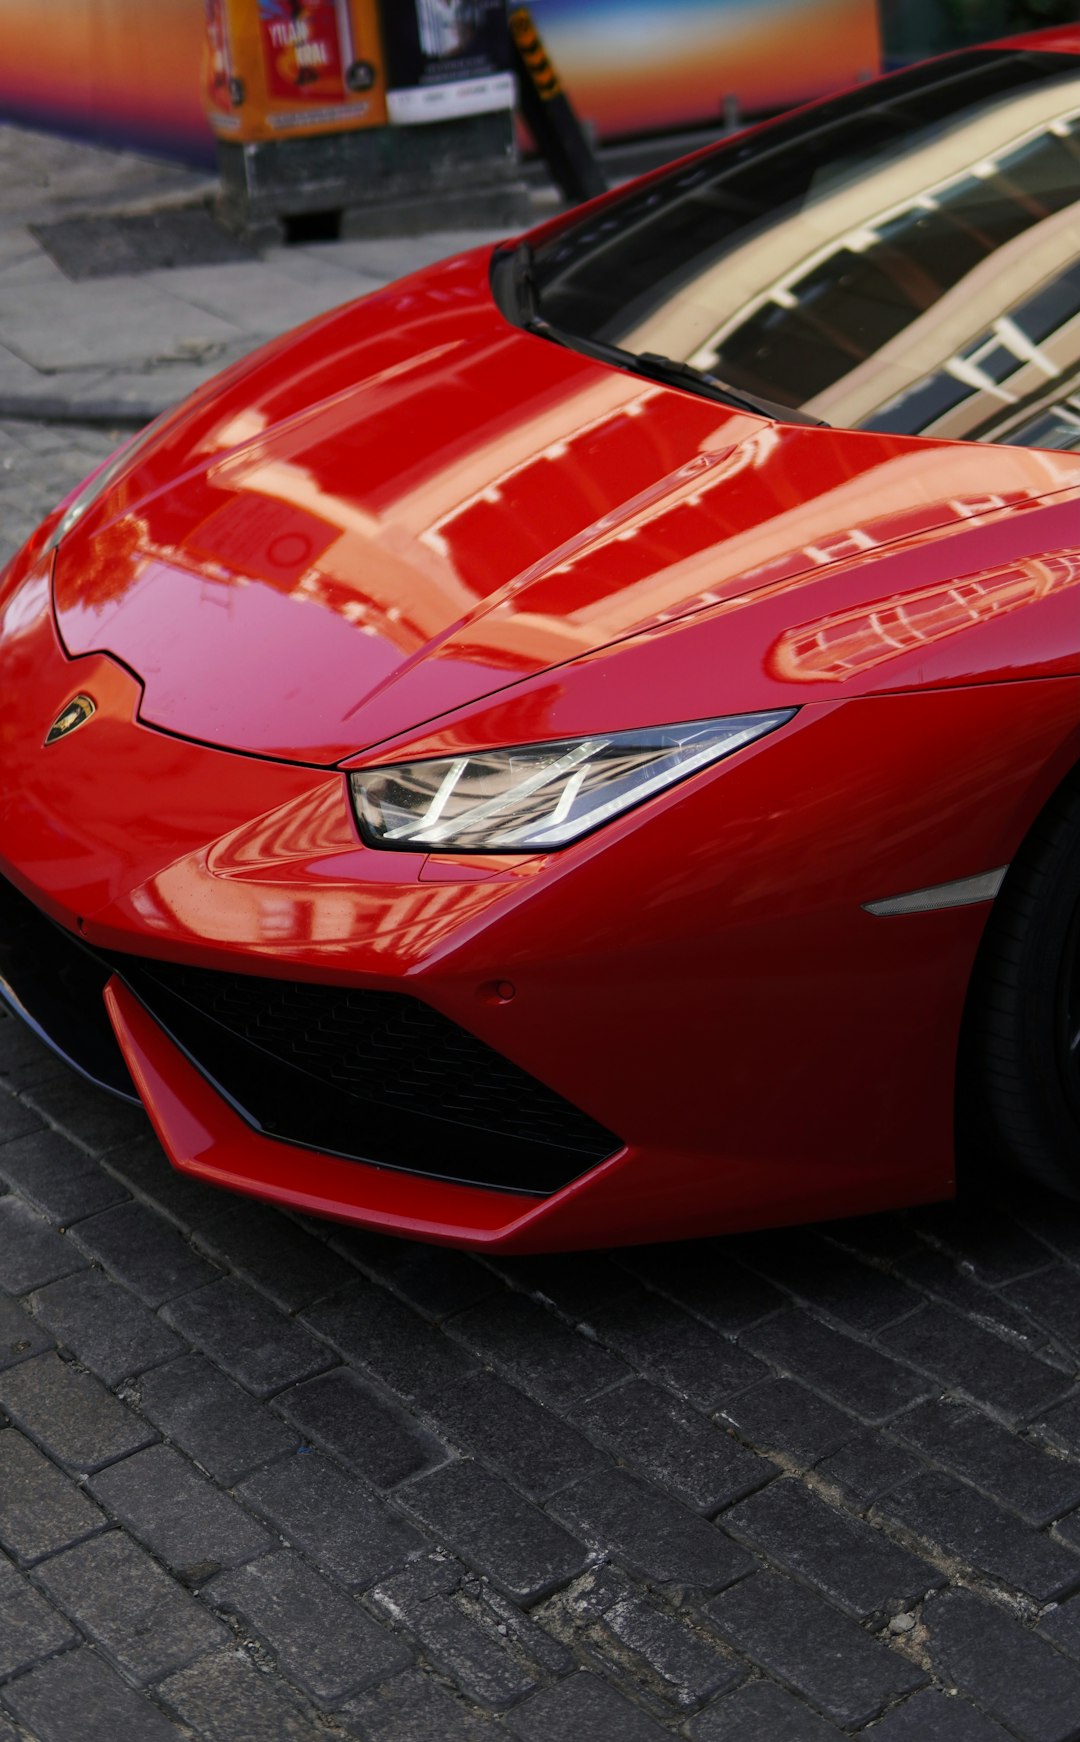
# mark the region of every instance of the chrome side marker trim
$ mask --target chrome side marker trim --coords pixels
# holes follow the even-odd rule
[[[968,905],[991,900],[997,895],[1009,866],[1004,866],[995,870],[886,899],[863,904],[865,911],[878,916],[886,916],[919,913],[945,908]]]

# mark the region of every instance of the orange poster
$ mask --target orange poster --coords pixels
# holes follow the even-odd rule
[[[377,125],[387,120],[376,0],[206,0],[206,90],[208,118],[217,136],[235,141],[254,141]]]

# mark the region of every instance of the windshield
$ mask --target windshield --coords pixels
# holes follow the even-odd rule
[[[1080,58],[1066,54],[982,50],[942,60],[787,117],[654,179],[566,228],[534,250],[530,269],[533,309],[564,337],[672,359],[718,378],[728,387],[839,426],[1080,450]]]

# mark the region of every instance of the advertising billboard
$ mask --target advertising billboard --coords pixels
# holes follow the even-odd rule
[[[398,0],[382,9],[382,30],[387,69],[389,119],[396,124],[416,124],[513,107],[516,91],[511,71],[505,0]]]

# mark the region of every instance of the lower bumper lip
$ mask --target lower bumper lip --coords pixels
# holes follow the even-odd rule
[[[543,1201],[428,1179],[421,1184],[410,1174],[359,1164],[256,1136],[164,1034],[127,988],[114,978],[105,991],[105,1004],[142,1100],[169,1159],[180,1170],[215,1185],[378,1230],[433,1241],[479,1247],[505,1243],[514,1229],[543,1207]]]

